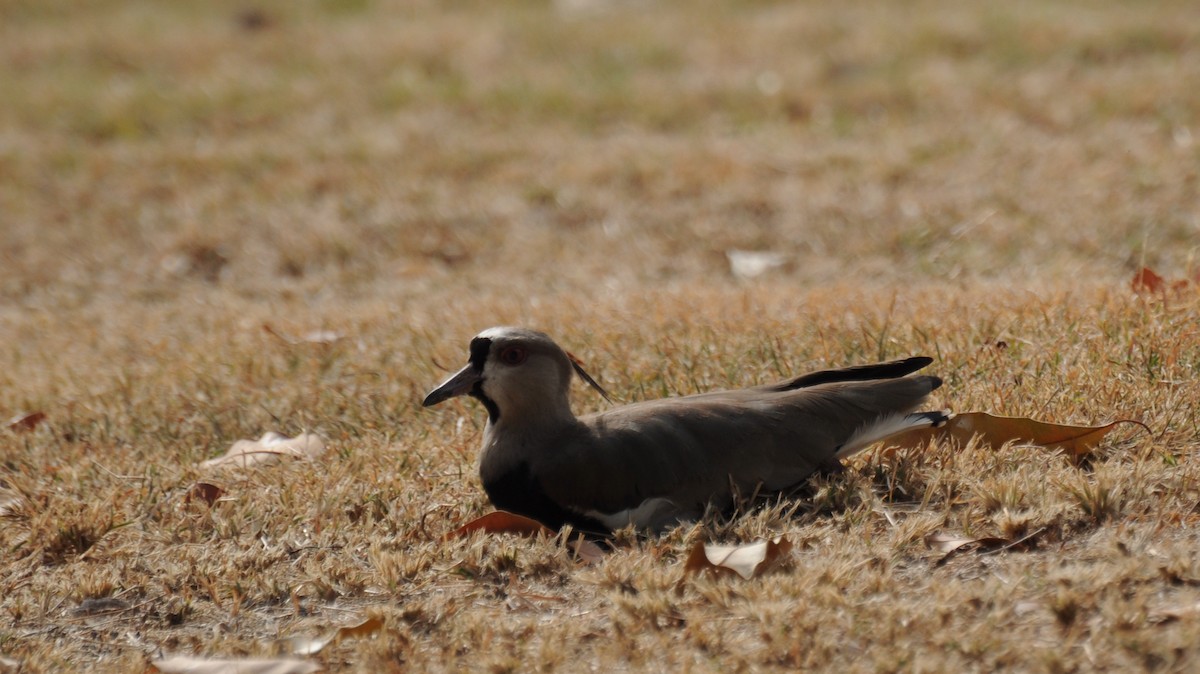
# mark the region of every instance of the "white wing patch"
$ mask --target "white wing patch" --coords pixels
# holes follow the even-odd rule
[[[947,411],[939,413],[894,414],[886,416],[863,426],[847,439],[834,457],[839,460],[849,457],[877,442],[911,429],[942,426],[952,415]]]
[[[657,532],[677,523],[684,516],[678,506],[667,498],[658,497],[645,500],[636,507],[608,514],[593,510],[588,511],[583,514],[600,522],[613,531],[623,528],[632,524],[636,529],[647,529]]]

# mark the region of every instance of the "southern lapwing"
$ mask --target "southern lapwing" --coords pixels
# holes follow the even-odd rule
[[[524,328],[494,327],[471,340],[468,364],[429,393],[422,403],[427,407],[464,394],[478,399],[488,412],[480,463],[482,484],[495,507],[530,517],[556,529],[568,523],[578,529],[602,534],[629,525],[655,531],[701,516],[708,504],[724,510],[732,505],[735,493],[750,494],[758,490],[777,491],[796,486],[819,469],[836,467],[839,461],[879,441],[909,429],[942,426],[951,416],[945,411],[913,412],[943,382],[935,376],[906,376],[933,362],[929,357],[914,357],[885,363],[814,372],[777,384],[634,403],[577,418],[569,406],[569,386],[574,373],[608,397],[575,359],[544,334]]]

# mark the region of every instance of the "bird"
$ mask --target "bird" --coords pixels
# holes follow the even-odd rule
[[[479,463],[481,483],[494,507],[533,519],[557,531],[567,524],[577,531],[605,536],[628,526],[655,534],[703,516],[707,508],[730,510],[737,494],[781,491],[798,486],[817,471],[840,467],[840,461],[875,443],[911,429],[944,426],[953,415],[949,410],[916,411],[943,382],[936,376],[912,374],[933,362],[923,355],[887,362],[816,371],[775,384],[636,402],[577,417],[569,404],[570,384],[576,375],[611,402],[607,392],[584,370],[581,363],[544,333],[522,327],[491,327],[470,340],[468,364],[431,390],[421,404],[427,408],[464,394],[479,401],[487,412]]]

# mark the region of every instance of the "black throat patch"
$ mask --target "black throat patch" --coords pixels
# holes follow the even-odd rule
[[[477,337],[471,340],[469,351],[469,362],[479,374],[483,374],[493,340],[487,338]],[[481,380],[474,385],[469,393],[470,396],[475,398],[483,404],[488,413],[490,423],[496,424],[500,416],[500,411],[496,403],[483,392]]]

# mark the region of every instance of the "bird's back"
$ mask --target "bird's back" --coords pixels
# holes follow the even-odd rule
[[[552,450],[542,454],[544,463],[537,469],[550,496],[563,502],[585,504],[592,510],[609,513],[626,510],[653,498],[668,498],[687,516],[695,516],[707,501],[719,507],[728,505],[734,488],[748,495],[758,487],[773,491],[793,486],[833,460],[857,435],[877,421],[903,415],[916,408],[940,382],[936,377],[908,377],[869,381],[837,381],[793,389],[781,385],[695,395],[637,403],[579,418],[580,424],[556,439]]]

